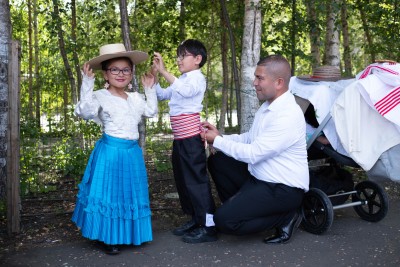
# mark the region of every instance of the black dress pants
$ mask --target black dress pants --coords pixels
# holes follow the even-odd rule
[[[196,136],[184,139],[173,141],[172,161],[174,177],[181,206],[184,213],[189,215],[200,225],[205,225],[206,217],[206,213],[213,214],[215,210],[215,204],[211,192],[210,180],[207,174],[207,163],[204,145],[199,134]]]
[[[241,235],[255,233],[266,230],[283,226],[289,222],[301,205],[304,193],[304,190],[277,183],[271,183],[259,180],[252,176],[248,171],[246,164],[227,156],[221,152],[217,153],[209,157],[208,162],[209,171],[215,183],[218,194],[223,204],[216,211],[214,215],[214,221],[218,229],[222,232],[229,234]]]

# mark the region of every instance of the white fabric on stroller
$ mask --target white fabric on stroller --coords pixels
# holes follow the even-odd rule
[[[370,107],[364,100],[359,91],[358,82],[354,82],[347,87],[334,103],[331,110],[331,114],[335,124],[337,133],[341,143],[349,156],[365,170],[370,170],[384,152],[400,143],[400,134],[394,124],[383,117],[375,110]]]
[[[316,114],[316,119],[320,124],[328,115],[333,117],[323,129],[323,132],[336,152],[350,157],[366,171],[368,176],[372,179],[379,178],[388,178],[395,181],[400,181],[400,164],[398,164],[400,157],[400,134],[396,125],[378,113],[374,108],[370,107],[360,93],[363,89],[358,80],[354,79],[342,80],[335,82],[311,82],[292,77],[289,87],[292,94],[307,100],[313,104]]]
[[[289,88],[292,94],[308,101],[314,106],[316,118],[320,125],[327,115],[328,115],[333,104],[342,91],[350,84],[356,80],[354,79],[340,80],[336,82],[326,82],[322,81],[318,82],[314,82],[302,80],[296,77],[292,77],[290,81]],[[334,122],[330,120],[323,129],[323,133],[329,141],[332,147],[339,153],[343,155],[348,156],[346,151],[341,144],[337,134]]]
[[[368,104],[385,118],[394,123],[399,131],[400,133],[400,64],[386,63],[375,63],[370,65],[356,76],[360,92]]]

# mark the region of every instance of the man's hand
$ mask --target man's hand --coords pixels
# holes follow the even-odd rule
[[[220,134],[217,128],[208,122],[206,121],[207,122],[202,122],[202,126],[205,131],[201,133],[201,136],[203,141],[206,140],[207,142],[207,143],[211,144],[213,143],[216,136],[220,135]]]

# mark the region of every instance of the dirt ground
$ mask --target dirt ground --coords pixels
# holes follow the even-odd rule
[[[17,251],[22,251],[34,247],[43,247],[83,240],[80,233],[72,222],[71,218],[75,203],[76,187],[76,181],[67,179],[58,183],[58,190],[50,193],[34,196],[27,198],[22,201],[22,214],[21,233],[8,237],[6,230],[6,222],[4,219],[0,220],[0,256]],[[176,192],[175,185],[171,173],[168,175],[159,175],[149,173],[149,184],[151,200],[151,206],[153,217],[153,226],[154,230],[166,230],[171,229],[176,226],[187,220],[187,217],[182,214]],[[391,198],[400,198],[400,184],[392,182],[380,183]],[[355,181],[363,179],[357,171],[353,173]],[[214,196],[218,196],[213,188]]]

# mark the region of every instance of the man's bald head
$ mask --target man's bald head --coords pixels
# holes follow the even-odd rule
[[[267,68],[267,72],[273,77],[277,79],[281,77],[284,83],[284,87],[288,90],[290,78],[291,78],[291,70],[289,62],[283,56],[279,55],[271,55],[261,59],[260,59],[256,66],[263,66]]]

